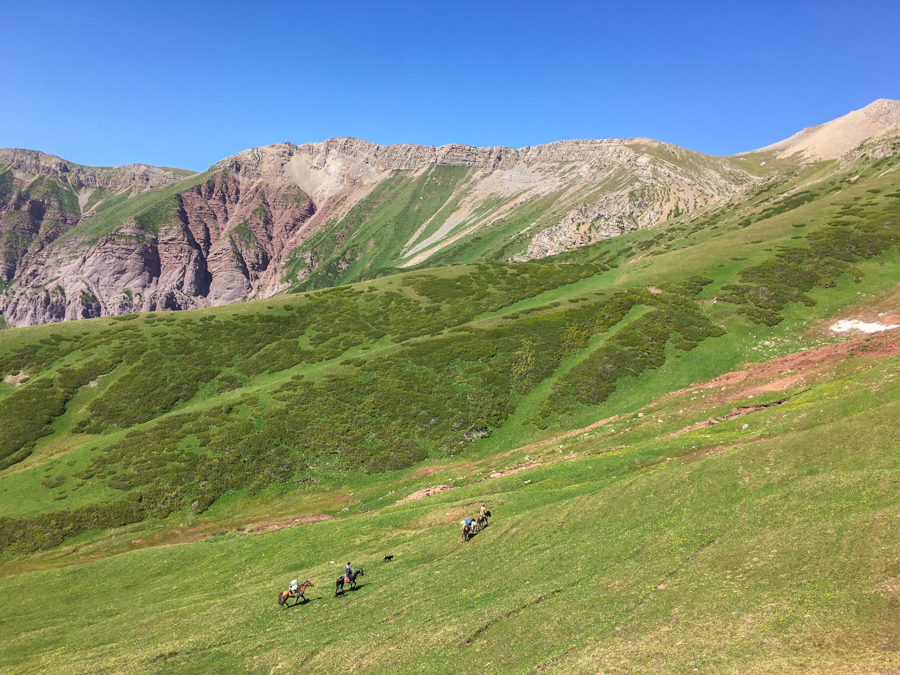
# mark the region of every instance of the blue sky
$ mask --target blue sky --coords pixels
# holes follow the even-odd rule
[[[760,147],[883,98],[900,99],[900,2],[639,2],[263,2],[53,2],[0,0],[4,54],[0,77],[0,147],[25,147],[55,154],[74,162],[98,166],[138,162],[199,170],[246,148],[286,141],[298,144],[351,135],[381,144],[404,143],[526,146],[574,138],[651,137],[710,154],[730,154]]]

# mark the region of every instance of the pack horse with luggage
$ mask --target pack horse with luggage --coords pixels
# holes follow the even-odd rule
[[[289,589],[279,594],[278,599],[278,604],[283,608],[290,606],[295,606],[301,602],[306,600],[304,594],[307,589],[315,585],[309,580],[305,581],[302,585],[296,580],[292,580]],[[288,605],[287,601],[292,598],[296,600],[292,605]]]

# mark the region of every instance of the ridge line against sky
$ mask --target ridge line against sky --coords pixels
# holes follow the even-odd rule
[[[0,146],[36,149],[91,167],[141,163],[201,170],[244,149],[286,141],[299,145],[347,135],[383,145],[399,144],[524,147],[571,139],[649,137],[708,154],[724,155],[760,148],[884,98],[900,99],[900,44],[894,29],[900,22],[900,3],[779,2],[733,3],[691,2],[496,2],[492,3],[338,2],[222,2],[79,3],[38,0],[4,7],[6,66],[0,70]]]

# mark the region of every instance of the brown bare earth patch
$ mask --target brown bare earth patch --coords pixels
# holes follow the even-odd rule
[[[456,489],[452,486],[446,485],[438,485],[419,490],[402,499],[395,501],[397,505],[424,498],[436,494],[454,489]]]
[[[737,400],[752,395],[783,390],[797,385],[828,365],[849,358],[874,358],[900,354],[900,328],[869,335],[858,337],[834,344],[785,355],[760,364],[748,364],[745,369],[724,374],[707,382],[695,384],[690,387],[674,392],[668,396],[719,388],[745,383],[738,391],[729,392],[728,400]],[[779,375],[789,376],[765,382],[756,382],[751,385],[751,381],[775,377]]]
[[[4,383],[8,384],[14,387],[18,387],[24,379],[28,377],[24,371],[20,371],[17,375],[8,375],[3,379]]]
[[[864,337],[861,337],[780,357],[761,364],[752,369],[751,376],[757,378],[797,371],[829,364],[844,359],[851,353],[857,357],[873,358],[900,354],[900,329],[894,329]]]

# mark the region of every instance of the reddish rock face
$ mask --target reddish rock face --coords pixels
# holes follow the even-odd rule
[[[0,268],[4,281],[16,277],[16,282],[0,299],[0,308],[8,325],[19,326],[140,311],[176,310],[228,304],[249,297],[266,297],[284,289],[279,280],[279,265],[284,255],[298,243],[294,240],[315,212],[313,201],[293,184],[276,185],[265,180],[245,181],[224,171],[206,182],[177,195],[175,215],[154,233],[133,220],[87,249],[74,237],[53,247],[52,239],[36,247],[33,242],[42,234],[39,222],[20,214],[9,220],[8,231],[26,231],[32,244],[11,264]],[[58,217],[58,221],[68,230],[66,219]]]

